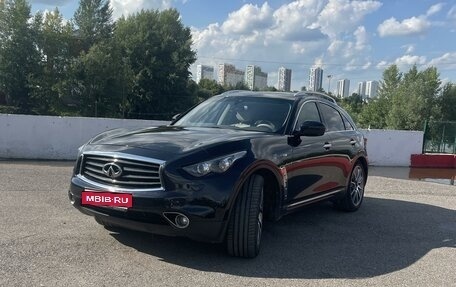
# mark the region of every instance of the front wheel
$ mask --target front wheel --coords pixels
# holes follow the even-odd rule
[[[335,203],[336,207],[342,210],[351,212],[357,210],[361,206],[364,196],[364,190],[366,182],[366,175],[363,166],[358,162],[353,169],[346,189],[346,192],[342,198],[338,199]]]
[[[228,226],[226,241],[227,245],[227,250],[230,255],[238,257],[253,258],[257,256],[259,252],[263,226],[263,213],[264,197],[263,192],[264,180],[262,176],[258,175],[252,175],[245,183],[234,205]]]

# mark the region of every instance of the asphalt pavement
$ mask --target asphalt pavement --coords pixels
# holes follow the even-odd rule
[[[111,232],[96,223],[92,218],[82,214],[70,205],[67,194],[73,163],[55,162],[0,161],[0,286],[456,286],[456,186],[397,178],[391,175],[404,171],[398,169],[372,168],[366,189],[366,197],[361,209],[353,214],[335,211],[329,203],[322,203],[285,217],[277,223],[266,223],[260,256],[252,260],[233,258],[226,254],[223,246],[196,242],[182,238],[171,238],[130,231]]]

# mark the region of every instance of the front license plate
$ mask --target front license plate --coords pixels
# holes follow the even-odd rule
[[[121,207],[132,208],[132,194],[123,193],[101,192],[94,191],[90,190],[86,190],[82,192],[82,204],[85,205],[99,206],[116,207]]]

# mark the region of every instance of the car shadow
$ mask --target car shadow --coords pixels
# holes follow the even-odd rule
[[[260,255],[253,260],[234,258],[227,255],[223,245],[201,243],[181,238],[171,238],[124,230],[110,234],[121,243],[136,249],[141,252],[152,255],[172,264],[207,272],[217,272],[248,277],[273,278],[304,278],[308,279],[325,278],[361,278],[372,277],[400,270],[411,265],[435,248],[447,247],[456,248],[456,211],[430,205],[396,200],[366,197],[362,207],[357,213],[346,213],[335,211],[329,202],[310,207],[299,212],[285,217],[278,222],[266,224]]]

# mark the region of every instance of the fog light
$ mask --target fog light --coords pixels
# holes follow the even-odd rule
[[[71,204],[74,205],[75,203],[75,199],[72,193],[69,191],[68,193],[69,199]]]
[[[176,216],[175,221],[177,227],[180,228],[184,228],[188,227],[189,223],[189,218],[184,215],[179,214],[179,215]]]

